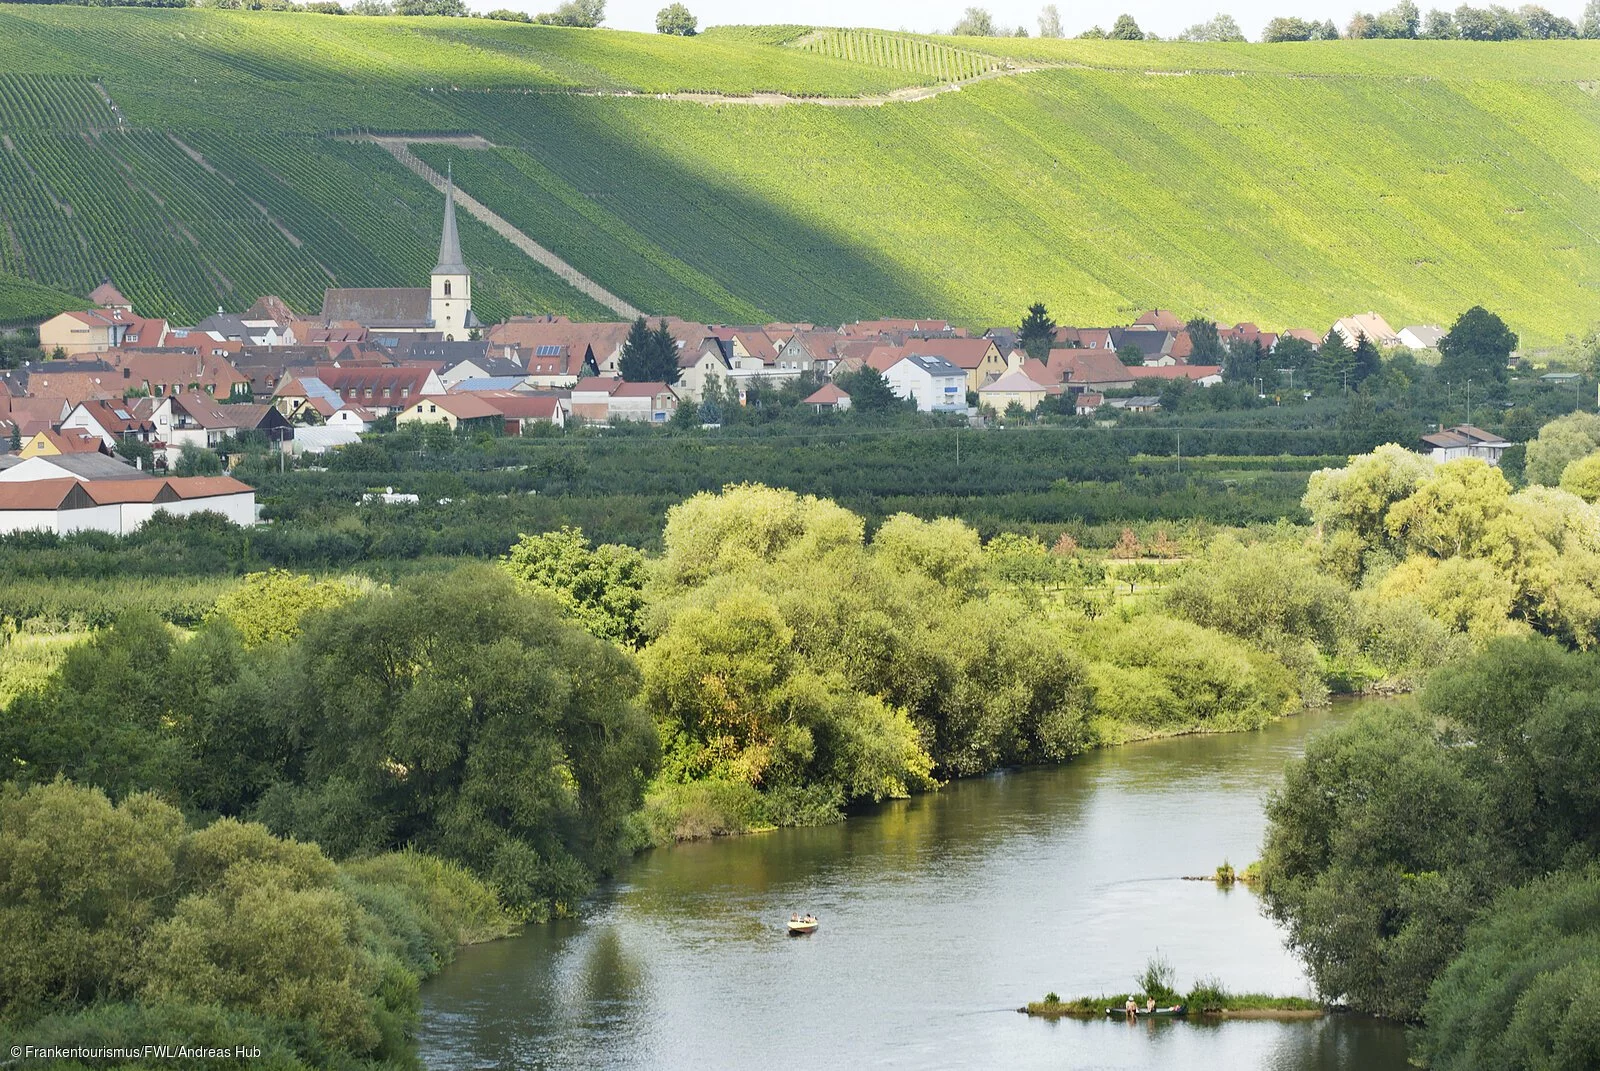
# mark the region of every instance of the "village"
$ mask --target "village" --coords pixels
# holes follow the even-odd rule
[[[540,426],[672,421],[688,406],[699,423],[712,399],[742,406],[756,392],[799,381],[817,385],[800,403],[819,412],[850,410],[853,398],[843,387],[868,368],[909,408],[963,418],[980,427],[1002,415],[1027,416],[1047,402],[1078,417],[1157,410],[1161,399],[1133,390],[1179,379],[1202,389],[1222,382],[1222,366],[1198,362],[1187,320],[1165,309],[1150,310],[1126,325],[1100,328],[1058,326],[1042,356],[1031,356],[1014,328],[993,328],[980,335],[942,320],[880,319],[829,327],[806,323],[718,326],[662,316],[656,323],[576,322],[557,316],[526,316],[484,326],[472,311],[472,275],[461,254],[452,190],[446,189],[438,259],[427,287],[328,289],[318,316],[303,316],[269,295],[237,315],[221,310],[188,328],[144,316],[109,279],[88,296],[94,308],[62,313],[38,325],[38,347],[48,358],[0,374],[0,489],[0,535],[20,531],[132,533],[160,510],[176,515],[213,511],[242,526],[257,522],[255,489],[225,474],[184,474],[183,455],[249,437],[263,439],[286,455],[321,454],[354,443],[375,427],[430,424],[518,437]],[[1316,347],[1335,333],[1352,349],[1364,339],[1384,348],[1432,349],[1444,333],[1438,326],[1392,327],[1374,311],[1339,319],[1326,333],[1302,327],[1266,332],[1250,322],[1215,327],[1219,343],[1243,341],[1269,357],[1286,338]],[[1424,437],[1421,448],[1441,460],[1474,455],[1496,463],[1509,442],[1469,424]],[[665,372],[646,382],[628,374],[625,360],[643,329],[670,349]]]

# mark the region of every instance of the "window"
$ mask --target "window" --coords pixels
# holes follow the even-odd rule
[[[451,296],[452,290],[452,283],[448,280],[443,283],[443,292],[445,297]]]

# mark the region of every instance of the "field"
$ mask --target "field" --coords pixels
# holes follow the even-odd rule
[[[1154,305],[1275,326],[1320,326],[1349,311],[1379,309],[1392,323],[1445,322],[1473,302],[1493,307],[1533,346],[1550,344],[1600,318],[1600,42],[1347,42],[1268,46],[944,38],[793,27],[720,29],[694,39],[441,19],[367,19],[274,13],[0,6],[0,271],[77,294],[109,274],[147,311],[185,319],[272,292],[311,312],[326,285],[418,285],[431,261],[437,194],[359,134],[473,134],[494,149],[412,143],[434,167],[451,161],[461,187],[606,288],[646,310],[714,321],[801,319],[830,323],[880,315],[945,316],[975,328],[1015,321],[1028,302],[1043,299],[1062,322],[1111,323]],[[520,311],[602,316],[598,307],[463,214],[463,240],[485,320]],[[672,92],[869,98],[982,74],[958,92],[870,107],[772,106],[651,98]]]

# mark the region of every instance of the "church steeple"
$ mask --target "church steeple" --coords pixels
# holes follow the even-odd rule
[[[453,171],[447,163],[447,181],[442,232],[438,262],[433,270],[433,275],[467,275],[468,271],[462,257],[456,220],[453,190]]]

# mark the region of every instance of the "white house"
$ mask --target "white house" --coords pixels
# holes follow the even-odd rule
[[[1399,339],[1401,344],[1411,349],[1436,349],[1440,341],[1446,333],[1442,328],[1436,325],[1410,325],[1399,330]]]
[[[902,358],[891,366],[884,374],[894,394],[902,399],[913,398],[918,409],[927,412],[949,412],[964,411],[967,407],[966,397],[967,377],[963,370],[941,357],[911,354]]]
[[[1422,436],[1421,440],[1433,460],[1440,462],[1469,458],[1477,458],[1498,466],[1503,453],[1512,444],[1499,436],[1471,425],[1459,425],[1449,429],[1442,429],[1437,433]]]

